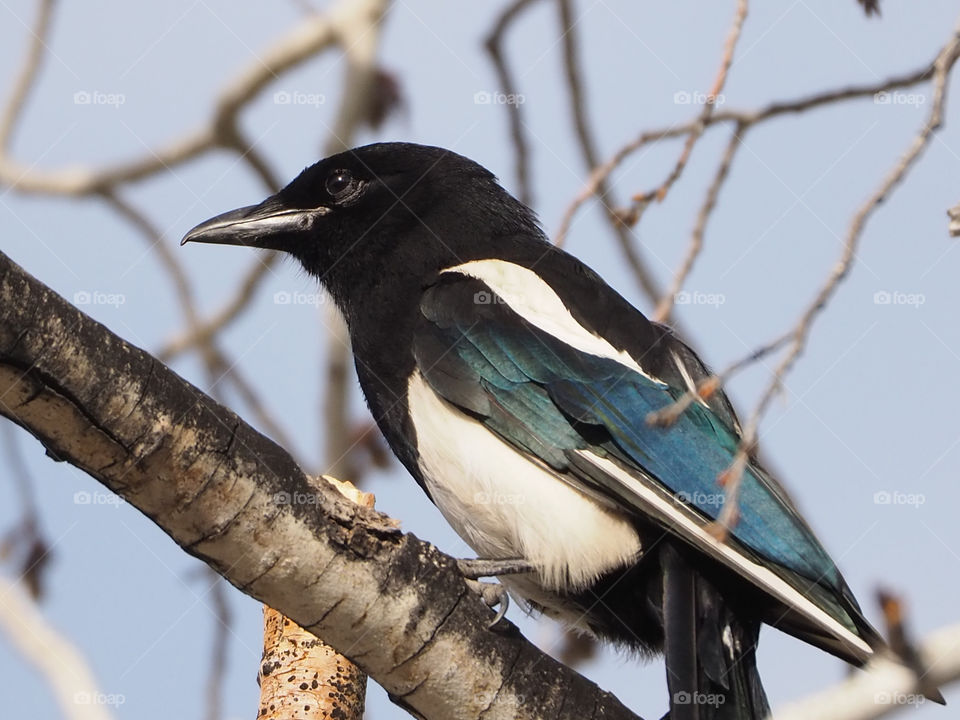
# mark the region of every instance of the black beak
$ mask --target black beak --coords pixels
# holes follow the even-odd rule
[[[224,213],[197,225],[186,234],[181,241],[181,245],[192,242],[246,246],[266,249],[287,250],[291,237],[310,230],[318,218],[329,213],[331,209],[323,206],[309,209],[287,207],[275,195],[258,205],[245,207]]]

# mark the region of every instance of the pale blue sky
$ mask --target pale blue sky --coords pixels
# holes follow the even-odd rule
[[[945,126],[906,183],[869,223],[853,273],[813,331],[809,348],[761,427],[764,450],[841,567],[870,618],[879,621],[873,592],[882,584],[906,595],[913,630],[923,632],[957,620],[960,531],[955,518],[960,431],[952,406],[960,391],[959,253],[946,231],[946,209],[960,201],[960,109],[953,106]],[[838,258],[850,218],[913,137],[929,110],[929,87],[913,103],[881,105],[867,99],[772,122],[749,133],[707,232],[705,252],[684,290],[723,298],[722,305],[687,304],[677,314],[704,358],[721,368],[790,326]],[[297,2],[239,5],[223,1],[132,3],[59,4],[49,58],[14,145],[17,159],[42,168],[97,164],[136,156],[199,125],[223,83],[298,20]],[[44,611],[55,626],[86,652],[104,692],[123,695],[118,718],[200,718],[212,629],[207,582],[192,559],[130,506],[75,503],[77,491],[105,501],[98,484],[75,469],[48,461],[36,441],[19,432],[43,509],[44,528],[56,546]],[[865,19],[855,0],[752,4],[726,91],[724,107],[749,108],[831,87],[872,82],[931,61],[956,22],[956,2],[886,0],[882,19]],[[713,79],[735,4],[680,0],[670,3],[577,3],[591,117],[605,158],[640,131],[687,120],[696,109],[674,102],[675,94],[703,91]],[[359,140],[408,140],[449,147],[490,167],[511,189],[513,167],[504,108],[474,103],[474,93],[498,89],[481,41],[501,3],[394,3],[383,33],[382,62],[402,83],[406,110]],[[123,296],[123,304],[85,305],[92,315],[141,348],[155,349],[179,329],[180,317],[168,280],[140,237],[101,203],[23,196],[0,188],[0,248],[64,296],[95,292]],[[287,261],[272,274],[249,312],[223,338],[314,469],[320,469],[321,313],[309,305],[276,305],[274,292],[315,292],[313,281]],[[531,141],[537,212],[550,233],[586,179],[568,118],[554,5],[540,2],[508,36]],[[242,117],[245,129],[285,181],[318,158],[341,88],[342,58],[332,52],[276,82]],[[124,190],[163,230],[171,247],[197,221],[264,196],[257,179],[223,152]],[[702,138],[688,169],[665,203],[650,208],[637,235],[662,283],[685,252],[693,219],[731,129],[718,127]],[[774,706],[843,678],[847,668],[828,655],[769,629],[761,635],[760,669]],[[230,589],[235,619],[225,705],[230,718],[253,717],[260,646],[260,606]],[[667,706],[662,666],[606,651],[582,670],[646,718],[659,718]],[[370,479],[381,509],[454,556],[470,554],[407,476],[397,468]],[[194,246],[175,250],[191,273],[203,311],[212,313],[234,289],[252,255],[243,249]],[[647,312],[599,214],[591,207],[574,223],[568,246]],[[0,638],[0,688],[11,716],[58,717],[45,685]],[[24,50],[34,4],[8,0],[0,5],[0,88],[5,99]],[[613,179],[620,199],[658,185],[680,151],[674,141],[635,155]],[[742,414],[753,407],[773,365],[763,364],[735,379],[729,391]],[[531,639],[548,648],[558,637],[549,623],[525,619],[516,607],[510,613]],[[0,482],[0,532],[15,522],[18,504],[11,482]],[[377,688],[370,691],[371,717],[404,717]],[[322,105],[276,104],[275,91],[323,94]],[[123,104],[75,104],[76,92],[123,95]],[[207,381],[196,360],[183,359],[174,368],[203,388]],[[876,304],[878,291],[918,296],[912,304]],[[915,497],[914,504],[877,504],[878,491]],[[943,717],[928,705],[921,717]]]

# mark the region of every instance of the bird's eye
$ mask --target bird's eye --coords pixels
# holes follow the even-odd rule
[[[341,200],[345,199],[357,189],[359,184],[353,175],[349,170],[339,169],[329,174],[325,182],[325,189],[328,194],[336,200]]]

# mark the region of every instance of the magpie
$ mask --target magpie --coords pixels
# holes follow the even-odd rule
[[[393,452],[485,567],[524,604],[578,629],[644,654],[665,653],[672,720],[762,718],[770,712],[754,659],[760,627],[765,622],[858,666],[885,647],[832,560],[781,485],[751,456],[742,474],[735,521],[726,533],[715,532],[725,493],[717,481],[736,458],[742,429],[724,392],[697,393],[710,373],[694,352],[667,327],[650,321],[585,264],[548,241],[532,211],[510,195],[484,167],[446,149],[403,143],[379,143],[337,154],[310,166],[280,192],[260,203],[217,216],[191,229],[183,240],[286,251],[324,285],[347,321],[359,382],[370,410]],[[667,428],[648,421],[649,415],[689,397],[697,398]]]

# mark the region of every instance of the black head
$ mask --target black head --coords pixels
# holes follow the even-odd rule
[[[196,226],[182,240],[248,246],[289,252],[324,283],[349,318],[354,306],[376,289],[428,285],[439,270],[468,260],[508,254],[517,243],[546,242],[531,211],[506,192],[489,171],[471,160],[441,148],[402,143],[383,143],[357,148],[325,159],[306,169],[283,190],[258,205],[231,211]]]

